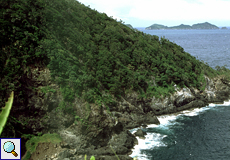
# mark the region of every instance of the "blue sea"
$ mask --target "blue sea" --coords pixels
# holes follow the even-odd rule
[[[184,48],[185,52],[187,52],[194,56],[198,59],[208,63],[213,69],[217,65],[222,66],[226,65],[229,70],[230,68],[230,29],[218,29],[216,30],[139,30],[141,31],[148,34],[155,35],[159,36],[159,38],[164,37],[177,44]]]
[[[145,139],[139,139],[137,136],[138,144],[134,148],[131,157],[136,157],[140,160],[230,160],[230,101],[227,101],[222,104],[210,104],[207,106],[183,111],[175,114],[158,116],[158,118],[161,124],[157,125],[152,124],[145,128],[141,128],[142,130],[147,132]],[[217,65],[221,66],[226,65],[226,67],[230,69],[230,29],[226,30],[140,30],[146,33],[156,35],[160,37],[164,37],[177,44],[183,47],[185,51],[196,57],[200,60],[207,62],[213,69]],[[133,134],[138,128],[130,130]]]

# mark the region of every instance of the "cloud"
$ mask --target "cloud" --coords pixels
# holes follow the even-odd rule
[[[79,2],[80,2],[86,5],[86,6],[90,5],[90,8],[95,9],[100,12],[104,12],[105,13],[109,16],[114,16],[112,17],[119,19],[117,20],[124,18],[124,16],[130,14],[128,13],[131,8],[135,6],[129,5],[132,4],[132,0],[118,0],[114,1],[102,0],[79,0]]]
[[[113,16],[114,18],[121,19],[125,21],[133,20],[133,19],[145,21],[193,21],[200,22],[212,20],[221,20],[228,21],[230,20],[229,13],[230,0],[118,0],[114,1],[102,0],[80,0],[81,3],[88,5],[93,9],[95,8],[97,11],[106,13],[109,16]]]
[[[144,3],[136,3],[136,4],[129,13],[128,17],[135,17],[140,19],[153,20],[197,20],[208,19],[206,20],[213,19],[229,19],[227,14],[228,10],[228,6],[230,6],[230,2],[225,1],[209,0],[201,0],[196,2],[190,3],[189,1],[181,0],[160,0],[156,1],[149,1],[148,4]]]

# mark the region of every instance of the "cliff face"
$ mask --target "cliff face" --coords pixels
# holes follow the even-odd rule
[[[88,116],[89,125],[86,125],[82,122],[75,123],[76,117],[70,113],[66,113],[61,110],[56,110],[56,109],[63,97],[61,96],[59,86],[51,82],[49,69],[45,68],[34,68],[28,76],[24,78],[26,83],[30,83],[31,87],[38,87],[38,90],[29,93],[28,105],[20,108],[20,113],[27,110],[30,106],[34,106],[34,107],[38,113],[25,114],[16,116],[19,120],[26,119],[28,124],[27,129],[32,131],[33,135],[39,132],[46,133],[57,133],[63,138],[63,143],[59,144],[55,147],[49,147],[55,150],[51,156],[52,157],[59,156],[60,159],[68,158],[71,156],[79,158],[82,155],[99,155],[99,157],[97,158],[105,156],[108,160],[115,156],[109,145],[113,146],[114,151],[119,155],[121,159],[130,159],[126,153],[131,153],[131,148],[137,143],[136,139],[126,128],[132,128],[147,124],[159,123],[153,112],[149,112],[144,109],[144,102],[136,102],[137,94],[134,93],[125,97],[120,101],[117,102],[117,107],[109,113],[106,108],[99,108],[96,104],[91,104],[91,111]],[[74,111],[76,111],[78,115],[87,114],[85,108],[85,102],[81,99],[76,98],[73,105]],[[38,150],[32,153],[31,159],[46,158],[39,154],[46,151],[40,151],[45,148],[40,145],[49,146],[49,143],[43,143],[38,146]],[[56,93],[50,92],[44,93],[40,91],[45,87],[50,89],[48,90],[57,89]],[[17,108],[16,106],[11,112],[16,112]],[[73,152],[73,155],[68,152]],[[37,114],[36,118],[33,116]],[[58,150],[58,153],[54,152]],[[68,154],[63,154],[67,152]]]
[[[49,143],[39,143],[35,152],[33,152],[30,159],[43,159],[47,158],[54,159],[62,159],[66,158],[71,159],[84,159],[84,154],[87,154],[89,158],[92,154],[98,159],[117,159],[113,152],[113,149],[121,160],[132,159],[127,155],[131,154],[131,150],[137,142],[136,138],[127,130],[129,129],[142,126],[149,124],[160,124],[155,115],[168,114],[191,108],[205,106],[209,103],[220,103],[229,98],[230,92],[230,82],[221,77],[211,79],[205,76],[206,82],[206,86],[203,92],[193,88],[189,88],[177,89],[177,92],[167,97],[158,99],[154,97],[151,99],[141,101],[137,101],[137,93],[130,93],[120,99],[117,103],[116,107],[111,107],[110,113],[105,107],[101,108],[94,104],[91,104],[91,113],[86,113],[85,108],[85,104],[83,100],[75,97],[74,105],[74,109],[78,114],[88,114],[89,125],[86,125],[82,122],[74,123],[76,118],[73,114],[64,112],[56,109],[63,97],[61,95],[59,91],[59,86],[53,83],[50,78],[50,71],[46,68],[33,68],[25,79],[26,84],[32,87],[38,87],[38,90],[29,92],[28,106],[14,107],[12,112],[27,112],[30,106],[34,106],[37,113],[25,114],[23,115],[19,113],[17,118],[27,120],[27,129],[32,131],[35,135],[37,132],[48,133],[57,133],[62,137],[62,142],[56,145]],[[41,92],[42,88],[46,87],[49,86],[49,90],[57,89],[57,93],[49,92],[45,93]]]
[[[171,96],[164,99],[157,99],[153,98],[150,104],[149,104],[153,110],[155,115],[167,114],[172,113],[191,108],[198,107],[202,107],[208,105],[208,103],[223,103],[223,101],[229,99],[230,92],[229,87],[229,82],[220,77],[218,78],[211,79],[207,77],[205,77],[206,81],[206,86],[204,90],[205,91],[200,91],[195,88],[184,88],[180,90],[179,89],[172,95]]]

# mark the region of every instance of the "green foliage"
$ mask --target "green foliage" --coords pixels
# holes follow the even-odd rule
[[[73,102],[73,101],[75,97],[74,91],[70,88],[67,87],[63,88],[61,86],[60,90],[62,93],[64,100],[69,102]]]
[[[93,156],[91,156],[90,160],[95,160],[95,157]]]
[[[107,106],[108,110],[115,98],[119,99],[121,96],[125,96],[127,89],[139,92],[139,98],[146,98],[154,96],[160,97],[161,95],[165,96],[175,91],[173,85],[201,88],[200,78],[201,74],[216,76],[216,71],[212,69],[189,54],[185,52],[183,48],[175,44],[164,38],[159,39],[159,37],[150,35],[131,29],[125,25],[115,20],[103,13],[99,13],[86,7],[78,2],[73,0],[59,0],[57,1],[49,1],[49,3],[44,2],[46,7],[44,12],[46,20],[48,37],[44,42],[44,47],[50,60],[48,66],[51,71],[51,75],[54,80],[61,85],[61,89],[64,101],[72,102],[75,96],[82,97],[88,102]],[[154,76],[154,82],[151,81]]]
[[[25,157],[24,155],[23,160],[29,160],[31,156],[31,153],[30,152],[26,152]]]
[[[90,160],[95,160],[95,157],[93,156],[91,156]],[[87,155],[85,155],[84,160],[87,160]]]
[[[5,107],[1,109],[3,110],[1,111],[0,116],[0,136],[6,123],[9,115],[10,113],[11,108],[13,103],[14,94],[13,90],[7,102],[6,103]]]
[[[56,111],[60,110],[64,112],[65,113],[73,114],[74,112],[73,108],[73,104],[65,101],[61,101],[56,109]]]
[[[209,66],[208,65],[208,64],[203,61],[201,61],[200,64],[202,68],[202,73],[211,78],[217,77],[218,75],[218,70],[216,70],[212,68]]]
[[[173,86],[204,88],[203,78],[203,74],[212,77],[214,77],[221,73],[227,73],[224,68],[220,71],[216,71],[203,62],[198,61],[196,58],[185,52],[183,48],[172,42],[164,38],[146,34],[137,30],[129,28],[120,21],[115,20],[104,13],[100,13],[85,6],[79,2],[74,0],[51,0],[47,1],[43,0],[24,0],[14,1],[9,0],[5,1],[1,1],[2,11],[0,22],[1,22],[1,42],[3,43],[1,52],[0,63],[1,70],[0,99],[4,100],[5,95],[11,90],[16,89],[20,99],[24,101],[25,94],[19,80],[21,75],[26,74],[27,70],[35,64],[40,64],[47,65],[51,72],[52,80],[58,83],[64,100],[57,109],[61,109],[69,112],[73,112],[72,104],[73,104],[75,97],[81,97],[89,103],[95,103],[99,106],[106,106],[109,113],[110,107],[116,105],[114,102],[127,94],[127,91],[136,91],[139,95],[139,99],[165,96],[175,91]],[[48,87],[41,88],[43,93],[56,92]]]
[[[0,56],[0,95],[0,106],[2,107],[7,98],[6,96],[12,91],[14,90],[16,98],[24,102],[26,94],[21,84],[23,75],[26,71],[27,67],[46,63],[47,57],[46,53],[43,52],[42,41],[45,37],[44,29],[46,25],[43,18],[43,12],[44,4],[39,0],[19,0],[15,1],[11,0],[1,0],[0,3],[0,40],[1,45]]]
[[[45,134],[41,136],[34,136],[29,140],[26,142],[26,148],[27,152],[29,152],[31,154],[35,151],[38,144],[38,143],[49,142],[56,144],[62,141],[59,135],[57,134]]]
[[[82,119],[78,116],[75,116],[75,120],[74,123],[77,124],[77,122],[81,122],[83,124],[87,125],[87,122],[84,121],[84,119]]]
[[[51,88],[50,86],[47,86],[39,88],[41,89],[41,93],[42,92],[45,94],[49,92],[56,93],[56,90]]]
[[[204,74],[201,74],[198,79],[198,80],[200,83],[200,88],[199,89],[203,91],[204,91],[205,88],[207,84],[205,79]]]
[[[224,80],[230,81],[230,70],[226,68],[226,65],[223,66],[219,67],[221,66],[216,66],[216,69],[219,76]]]

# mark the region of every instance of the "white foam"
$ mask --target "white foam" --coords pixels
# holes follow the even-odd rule
[[[230,106],[230,100],[226,101],[223,101],[225,102],[221,104],[217,104],[211,103],[207,106],[211,107],[224,106]]]
[[[182,111],[177,113],[166,115],[157,116],[157,117],[160,122],[160,124],[159,125],[153,124],[148,125],[146,128],[157,128],[161,130],[165,130],[168,131],[170,130],[169,126],[177,124],[178,125],[183,125],[183,123],[176,122],[176,119],[182,116],[188,116],[186,117],[196,116],[212,108],[214,108],[220,106],[230,106],[230,100],[228,101],[224,101],[224,103],[222,104],[216,104],[210,103],[208,106],[200,108],[196,108]],[[147,135],[146,134],[145,139],[141,139],[137,137],[136,137],[138,141],[138,145],[135,145],[132,153],[130,156],[134,158],[135,157],[139,158],[137,159],[140,160],[148,160],[152,158],[150,157],[149,157],[143,153],[141,153],[141,150],[146,150],[152,149],[156,147],[165,147],[168,145],[163,143],[162,139],[168,136],[161,133],[148,133],[147,131]],[[139,128],[135,128],[129,131],[132,133],[132,134],[136,132]]]
[[[133,157],[138,157],[138,160],[147,160],[149,159],[146,154],[141,154],[141,150],[148,150],[152,149],[156,147],[164,146],[168,146],[162,142],[162,139],[166,137],[166,135],[164,135],[157,133],[147,133],[147,136],[146,134],[145,139],[141,139],[138,137],[136,137],[138,141],[138,145],[135,145],[132,153],[130,156]]]
[[[178,115],[181,115],[179,114],[171,114],[169,115],[165,115],[159,116],[157,117],[160,122],[160,125],[163,126],[167,125],[169,122],[175,121]]]
[[[228,101],[224,101],[223,106],[230,106],[230,100]]]
[[[130,130],[129,131],[133,134],[140,128],[134,128]]]
[[[206,106],[207,107],[197,108],[196,108],[189,110],[182,111],[183,115],[188,116],[196,116],[205,111],[210,109],[210,107]]]
[[[217,105],[213,103],[210,103],[209,106],[211,107],[215,107]]]
[[[160,126],[155,124],[150,124],[149,126],[148,124],[146,128],[154,128]]]

